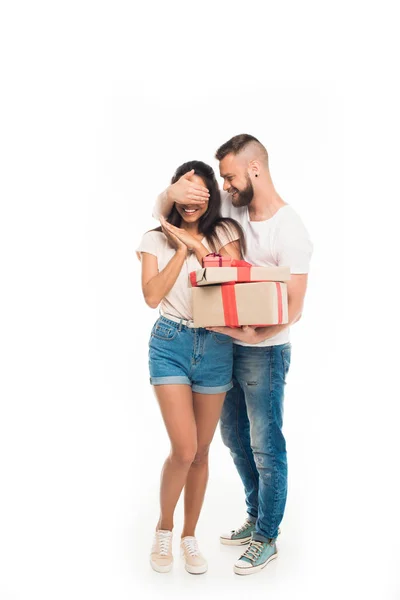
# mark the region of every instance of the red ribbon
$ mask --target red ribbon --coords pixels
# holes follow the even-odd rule
[[[232,259],[231,260],[230,266],[235,267],[250,267],[255,266],[250,263],[244,260]]]
[[[239,282],[251,282],[251,266],[237,266],[237,279],[235,279]],[[244,261],[239,261],[242,262],[246,262]]]
[[[282,324],[283,318],[283,313],[282,296],[282,292],[281,283],[280,282],[276,282],[277,295],[278,305],[278,324]]]
[[[192,273],[191,271],[189,275],[191,284],[193,287],[197,287],[198,286],[196,276],[196,271],[193,271]]]
[[[227,284],[222,284],[221,289],[224,317],[225,325],[231,327],[239,327],[238,315],[237,310],[235,288],[234,284],[229,283]]]

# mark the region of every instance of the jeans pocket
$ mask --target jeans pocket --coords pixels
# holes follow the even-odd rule
[[[156,338],[165,341],[170,341],[172,340],[177,336],[178,328],[165,323],[161,321],[157,321],[153,327],[151,334],[151,338]]]

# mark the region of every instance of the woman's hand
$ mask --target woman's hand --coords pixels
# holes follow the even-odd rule
[[[160,217],[160,222],[164,232],[168,232],[173,238],[178,239],[180,243],[185,245],[189,250],[193,250],[201,244],[201,242],[188,232],[184,229],[179,228],[172,225],[165,220],[164,217]]]
[[[187,252],[187,246],[175,235],[168,230],[164,225],[163,220],[166,224],[167,223],[163,217],[160,219],[162,230],[171,245],[176,251]],[[161,221],[162,218],[163,221]]]

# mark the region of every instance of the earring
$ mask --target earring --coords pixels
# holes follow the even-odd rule
[[[258,177],[258,174],[255,174],[255,177]]]

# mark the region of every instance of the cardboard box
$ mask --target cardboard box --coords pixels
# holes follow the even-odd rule
[[[287,283],[268,281],[266,282],[244,283],[199,286],[192,289],[194,327],[221,326],[227,325],[233,327],[248,325],[262,326],[288,323]],[[213,269],[213,271],[222,271],[223,268]]]
[[[244,282],[274,281],[285,282],[290,280],[290,267],[282,266],[265,267],[253,266],[243,262],[244,266],[215,267],[203,268],[190,273],[190,282],[193,287],[213,285],[220,283],[237,282],[246,283]]]

